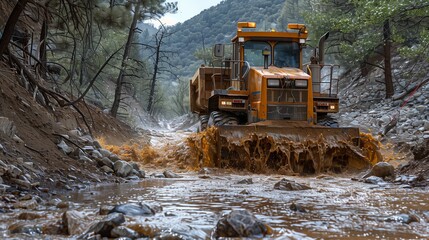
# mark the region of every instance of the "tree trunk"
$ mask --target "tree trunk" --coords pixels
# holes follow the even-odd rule
[[[153,106],[154,97],[155,93],[155,89],[157,76],[159,65],[160,46],[160,43],[159,43],[156,48],[156,56],[154,66],[154,72],[152,77],[152,81],[151,81],[149,97],[148,101],[147,112],[150,114],[152,110]]]
[[[10,16],[9,17],[5,27],[4,30],[3,34],[0,40],[0,57],[4,53],[7,48],[14,31],[15,26],[18,20],[21,13],[24,9],[26,4],[27,4],[28,0],[19,0],[17,4],[15,6]]]
[[[46,53],[47,43],[48,23],[48,7],[49,1],[48,1],[45,6],[44,13],[44,18],[41,31],[40,38],[40,44],[39,59],[41,63],[40,71],[42,78],[46,79],[47,75],[46,76],[47,66],[47,57]]]
[[[114,117],[118,116],[117,115],[121,99],[122,92],[122,88],[124,77],[125,72],[128,58],[131,47],[131,45],[138,19],[141,5],[140,1],[136,4],[135,11],[132,22],[130,27],[129,32],[128,38],[124,49],[123,60],[122,58],[121,68],[117,79],[114,99],[111,110],[111,115]]]
[[[389,20],[385,20],[383,28],[384,44],[384,51],[385,77],[386,97],[387,98],[391,98],[394,94],[394,89],[392,77],[391,62],[391,35],[390,22]]]

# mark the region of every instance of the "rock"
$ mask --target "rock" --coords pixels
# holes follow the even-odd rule
[[[372,167],[372,169],[362,178],[367,178],[371,176],[374,176],[382,178],[392,176],[394,176],[394,168],[390,163],[384,162],[380,162],[376,164]]]
[[[65,140],[61,140],[61,141],[58,145],[57,143],[57,147],[61,150],[66,154],[68,155],[69,154],[73,152],[73,148],[67,145],[64,141]]]
[[[384,220],[388,222],[400,222],[406,224],[410,224],[412,222],[419,222],[418,218],[414,215],[410,214],[398,214],[400,215],[396,215],[385,218]]]
[[[165,175],[161,173],[154,173],[150,175],[151,177],[156,178],[165,178]]]
[[[135,231],[131,229],[124,226],[120,226],[113,228],[111,232],[111,236],[115,238],[127,238],[134,239],[139,237],[139,234]]]
[[[100,234],[102,238],[103,237],[111,238],[113,237],[111,234],[112,229],[120,225],[125,222],[125,218],[123,214],[119,213],[111,213],[106,217],[102,220],[96,223],[89,227],[89,229],[85,231],[85,233],[79,236],[78,239],[88,239],[90,236]]]
[[[81,234],[85,231],[86,227],[85,219],[85,215],[82,213],[75,210],[70,210],[63,213],[62,217],[62,221],[64,228],[65,232],[66,232],[70,235],[74,235]]]
[[[8,165],[7,173],[8,173],[10,177],[15,178],[17,178],[22,175],[22,170],[17,167],[13,165]]]
[[[306,213],[307,211],[301,204],[297,203],[292,203],[289,207],[289,209],[296,212],[296,211]]]
[[[11,138],[17,143],[21,143],[21,144],[25,142],[21,139],[21,138],[16,135],[15,135]]]
[[[121,160],[119,156],[115,154],[111,154],[109,157],[109,159],[113,161],[114,162]]]
[[[234,210],[229,213],[221,218],[217,223],[212,236],[216,239],[224,237],[240,237],[261,238],[272,233],[271,227],[270,227],[259,220],[249,212],[246,210]]]
[[[139,175],[137,175],[141,178],[145,178],[146,176],[146,174],[144,170],[139,170],[138,173],[139,171]]]
[[[117,175],[121,177],[126,177],[130,174],[133,169],[131,165],[125,161],[121,160],[114,162],[114,170],[116,174]]]
[[[14,178],[10,178],[10,180],[11,182],[16,184],[27,189],[31,189],[33,186],[34,185],[27,180],[25,180]],[[38,182],[37,184],[39,184]]]
[[[384,180],[380,177],[375,176],[371,176],[364,179],[365,184],[366,183],[373,184],[377,184],[384,183]]]
[[[16,135],[16,127],[13,122],[8,119],[9,118],[4,117],[0,117],[0,132],[1,132],[7,136],[11,138]]]
[[[249,179],[244,179],[237,182],[236,184],[253,184],[253,182],[252,178],[247,178]]]
[[[151,239],[155,238],[155,236],[159,235],[161,231],[158,227],[149,225],[133,224],[126,226],[139,234],[139,236],[144,237],[150,238]]]
[[[105,157],[109,158],[112,154],[109,150],[101,148],[100,150],[99,148],[99,152],[103,155],[101,156]]]
[[[414,175],[401,175],[397,177],[396,177],[394,181],[394,182],[399,183],[408,184],[412,184],[420,180],[421,180],[418,176]]]
[[[100,207],[99,214],[100,215],[108,215],[109,213],[113,208],[112,206],[103,205]]]
[[[75,159],[80,159],[81,156],[85,156],[85,153],[79,148],[77,148],[73,150],[69,155],[71,157]]]
[[[70,202],[64,202],[63,201],[59,202],[56,206],[57,208],[62,209],[66,209],[70,208],[70,204],[71,206]]]
[[[8,229],[11,234],[27,234],[31,236],[33,236],[38,235],[42,233],[41,228],[42,227],[23,222],[20,222],[10,225]]]
[[[63,235],[65,234],[63,226],[61,222],[62,221],[53,221],[45,223],[42,226],[42,234],[47,235]]]
[[[42,218],[43,216],[42,214],[33,212],[22,212],[24,213],[20,213],[17,218],[20,220],[32,220]]]
[[[92,146],[85,146],[82,148],[83,150],[84,151],[88,153],[89,153],[95,150],[96,149]]]
[[[101,144],[97,141],[96,140],[92,142],[92,144],[95,148],[99,149],[103,149],[102,148]]]
[[[36,200],[32,199],[30,200],[20,201],[13,204],[14,208],[27,209],[36,209],[38,206],[38,204]]]
[[[239,193],[245,195],[249,195],[250,194],[250,190],[249,192],[247,189],[243,190]]]
[[[166,178],[182,178],[184,177],[180,175],[173,172],[169,170],[167,170],[163,172],[163,174],[165,177]]]
[[[155,214],[155,210],[150,207],[149,205],[142,203],[138,204],[132,203],[125,203],[127,204],[123,204],[115,206],[109,213],[121,213],[128,216],[151,216]]]
[[[307,190],[312,188],[307,185],[303,184],[288,180],[284,178],[279,182],[274,185],[274,189],[289,191],[292,191]]]
[[[100,168],[103,172],[107,173],[111,174],[109,173],[114,173],[114,170],[107,166],[103,166]]]
[[[72,129],[74,130],[70,130],[69,133],[68,131],[69,135],[76,137],[81,137],[82,135],[81,131],[77,129]]]
[[[101,158],[98,162],[99,166],[106,166],[113,169],[113,163],[108,157],[105,157]]]
[[[82,155],[84,156],[80,156],[79,159],[81,161],[85,164],[93,164],[94,162],[94,161],[86,156]]]
[[[132,162],[130,163],[134,170],[139,171],[140,170],[140,166],[135,162]]]
[[[126,178],[126,179],[130,181],[139,181],[140,179],[138,176],[133,173],[134,174],[129,176]],[[133,172],[135,171],[133,168]]]
[[[103,156],[98,150],[94,150],[90,152],[90,155],[92,158],[99,159],[103,158]]]

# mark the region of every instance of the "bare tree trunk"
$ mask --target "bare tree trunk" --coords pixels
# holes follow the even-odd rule
[[[2,36],[0,40],[0,56],[4,53],[7,48],[14,31],[15,26],[18,20],[21,13],[24,9],[28,1],[29,0],[19,0],[17,4],[15,6],[10,16],[9,17],[7,22]]]
[[[48,7],[49,1],[47,1],[45,6],[44,13],[44,18],[41,32],[40,37],[40,42],[39,59],[41,63],[40,71],[42,78],[46,79],[47,75],[46,76],[47,64],[47,58],[46,53],[47,43],[48,23]]]
[[[394,94],[394,89],[392,77],[391,62],[391,35],[390,22],[389,20],[385,20],[383,28],[384,44],[384,58],[385,69],[384,67],[385,73],[385,80],[386,94],[386,98],[391,98]]]
[[[129,31],[127,42],[125,46],[124,52],[121,65],[121,68],[117,79],[114,99],[111,110],[111,115],[114,117],[118,116],[117,115],[121,99],[123,80],[124,82],[124,75],[127,62],[128,59],[132,41],[139,16],[139,15],[141,4],[140,0],[138,3],[136,3],[135,11],[131,25]]]
[[[157,76],[158,71],[159,67],[160,59],[160,50],[164,35],[164,34],[163,30],[159,30],[161,31],[161,34],[156,46],[156,53],[154,65],[154,70],[150,87],[149,99],[148,100],[147,112],[151,113],[151,112],[153,108],[155,91]]]

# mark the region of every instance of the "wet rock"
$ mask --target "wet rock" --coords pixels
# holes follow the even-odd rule
[[[27,189],[31,189],[33,187],[32,183],[31,183],[27,180],[23,180],[14,178],[10,178],[10,180],[11,182],[16,184],[22,187]]]
[[[11,225],[10,225],[8,229],[11,234],[27,234],[31,236],[33,236],[38,235],[42,233],[41,227],[36,225],[30,224],[23,222],[19,222]]]
[[[121,160],[114,162],[114,170],[117,175],[121,177],[126,177],[130,174],[133,169],[131,165],[125,161]]]
[[[78,137],[82,136],[82,132],[81,131],[77,129],[73,129],[73,130],[68,131],[69,135],[76,137]]]
[[[115,154],[111,154],[109,157],[110,160],[114,162],[121,160],[119,156]]]
[[[292,203],[289,207],[290,210],[294,211],[306,213],[307,211],[304,206],[298,203]]]
[[[79,159],[81,161],[85,164],[93,164],[94,162],[93,160],[88,157],[83,155],[84,156],[80,156]]]
[[[63,201],[59,202],[56,206],[57,208],[62,209],[66,209],[70,208],[71,204],[70,202],[61,202]]]
[[[130,181],[138,181],[141,179],[136,175],[130,175],[132,176],[128,176],[126,179]],[[134,169],[133,171],[135,171]]]
[[[414,215],[410,214],[399,214],[397,215],[396,215],[385,218],[385,221],[390,222],[400,222],[405,224],[409,224],[413,222],[419,222],[418,218]]]
[[[69,155],[71,157],[75,159],[80,159],[81,156],[85,156],[85,153],[79,148],[77,148],[73,150]]]
[[[166,178],[164,174],[162,173],[154,173],[150,175],[151,177],[156,178]]]
[[[108,215],[109,213],[113,208],[112,206],[103,205],[100,207],[99,214],[100,215]]]
[[[17,143],[21,143],[21,144],[25,142],[19,137],[20,136],[15,135],[11,138]]]
[[[140,170],[137,172],[139,172],[138,176],[141,178],[145,178],[146,176],[146,174],[144,170]]]
[[[61,200],[57,198],[52,198],[54,199],[50,199],[47,203],[48,206],[56,206],[63,201],[61,201]]]
[[[92,158],[99,159],[103,158],[103,156],[98,150],[94,150],[90,152],[90,155]]]
[[[288,180],[284,178],[279,182],[274,185],[274,189],[289,191],[292,191],[307,190],[312,188],[307,185]]]
[[[206,233],[202,230],[188,225],[176,225],[172,228],[168,230],[170,231],[161,234],[160,239],[168,240],[173,239],[181,240],[182,239],[209,239],[209,238]]]
[[[0,117],[0,132],[1,132],[7,136],[11,138],[16,134],[16,127],[13,122],[8,119],[9,118],[4,117]]]
[[[106,166],[113,169],[113,165],[114,166],[112,161],[107,157],[105,157],[101,158],[98,162],[99,166]]]
[[[130,163],[134,170],[139,171],[140,169],[140,167],[138,163],[134,162],[130,162]]]
[[[149,205],[142,203],[138,204],[132,203],[125,203],[127,204],[123,204],[115,206],[109,213],[109,214],[114,213],[120,213],[129,216],[151,216],[155,214],[156,213],[154,209],[152,209]]]
[[[57,145],[58,148],[64,153],[68,155],[69,154],[73,152],[73,148],[67,145],[64,141],[65,140],[60,140],[62,141],[58,144]]]
[[[95,148],[100,149],[102,149],[102,147],[100,143],[96,140],[92,142],[92,144]]]
[[[107,166],[103,166],[100,168],[103,172],[108,173],[114,173],[114,170]]]
[[[244,179],[237,182],[237,184],[253,184],[253,182],[252,178],[247,178],[249,179]]]
[[[364,179],[365,184],[366,183],[373,184],[378,184],[385,183],[383,179],[380,177],[375,176],[371,176]]]
[[[17,202],[13,204],[14,208],[25,209],[36,209],[38,206],[39,205],[36,200],[32,199],[31,200],[21,201]]]
[[[96,223],[89,227],[89,229],[85,231],[85,233],[79,236],[79,239],[88,239],[90,236],[99,234],[102,237],[106,237],[110,238],[114,237],[111,234],[112,229],[120,225],[125,222],[125,218],[123,214],[121,213],[111,213],[106,217],[102,220]]]
[[[33,212],[22,212],[24,213],[20,213],[17,218],[20,220],[31,220],[38,219],[44,217],[42,214]]]
[[[62,218],[62,222],[64,227],[64,231],[68,233],[66,234],[73,235],[81,234],[86,230],[85,215],[82,213],[74,210],[70,210],[63,213]]]
[[[396,177],[394,181],[396,183],[411,184],[415,183],[420,180],[421,180],[418,176],[414,175],[401,175],[397,177]]]
[[[394,168],[390,163],[384,162],[380,162],[376,164],[372,167],[372,169],[362,178],[367,178],[371,176],[374,176],[382,178],[392,176],[394,176]]]
[[[249,192],[247,189],[243,190],[239,193],[245,195],[249,195],[250,194],[250,190]]]
[[[165,177],[166,178],[182,178],[184,177],[180,175],[173,172],[169,170],[167,170],[163,172],[163,174]]]
[[[134,239],[139,237],[139,234],[135,231],[131,229],[124,226],[120,226],[113,228],[111,232],[111,236],[115,238],[127,238]]]
[[[99,148],[99,151],[102,155],[104,157],[110,158],[108,157],[112,155],[112,154],[109,150],[101,148],[100,150]]]
[[[249,212],[246,210],[234,210],[229,213],[221,218],[218,222],[214,230],[213,235],[214,238],[229,237],[247,237],[260,238],[270,234],[272,230],[270,227],[259,220]]]
[[[149,225],[135,224],[129,224],[131,225],[127,225],[127,227],[133,230],[138,233],[140,237],[144,237],[151,238],[151,239],[158,235],[161,231],[158,227]]]
[[[42,234],[49,235],[61,235],[65,234],[61,221],[52,221],[50,222],[44,223],[41,228],[42,232]]]

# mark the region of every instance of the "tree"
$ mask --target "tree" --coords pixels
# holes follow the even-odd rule
[[[311,5],[313,7],[311,12],[305,14],[305,19],[313,30],[312,39],[317,39],[317,36],[326,31],[331,31],[331,52],[336,51],[338,57],[351,68],[360,65],[364,70],[367,66],[378,67],[384,70],[385,75],[386,99],[394,95],[394,89],[390,63],[391,53],[395,48],[400,47],[402,43],[411,37],[415,38],[415,34],[410,36],[410,26],[415,31],[423,31],[428,25],[426,20],[429,16],[429,3],[426,1],[402,0],[312,0]],[[378,65],[376,60],[381,56],[384,60],[384,65]]]
[[[5,52],[11,39],[14,32],[15,26],[18,20],[21,13],[24,9],[28,1],[29,0],[19,0],[15,6],[10,16],[9,17],[0,40],[0,56]]]

